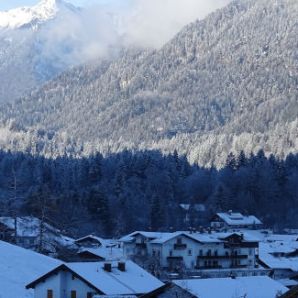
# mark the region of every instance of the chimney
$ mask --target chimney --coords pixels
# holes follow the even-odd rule
[[[118,262],[118,270],[124,272],[126,271],[126,266],[125,262]]]
[[[107,272],[111,272],[112,270],[112,264],[110,263],[104,263],[104,268],[103,269]]]

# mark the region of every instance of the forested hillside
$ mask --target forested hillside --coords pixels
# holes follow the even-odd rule
[[[224,168],[220,170],[203,168],[196,165],[190,165],[185,157],[175,154],[163,155],[157,151],[140,151],[134,153],[127,151],[117,154],[112,154],[104,158],[101,154],[79,159],[68,157],[61,157],[57,159],[48,159],[21,153],[15,153],[0,151],[0,192],[2,197],[0,208],[2,215],[31,214],[40,217],[42,213],[48,221],[56,225],[62,230],[76,236],[86,233],[95,232],[108,236],[119,235],[136,230],[179,230],[206,224],[209,217],[217,211],[235,210],[254,214],[262,219],[267,226],[278,228],[296,226],[296,215],[298,211],[298,155],[290,155],[284,160],[277,159],[273,156],[266,158],[261,150],[257,155],[245,156],[243,152],[238,156],[229,155]],[[184,223],[179,207],[179,203],[190,204],[190,223]],[[207,210],[203,220],[197,216],[193,207],[197,203],[206,204]]]
[[[157,148],[167,152],[178,149],[180,153],[186,153],[193,161],[209,165],[221,165],[230,151],[239,152],[243,150],[248,153],[262,149],[267,153],[272,153],[282,156],[297,151],[298,79],[298,61],[297,57],[298,39],[298,2],[293,0],[241,0],[233,2],[223,9],[217,11],[202,21],[196,22],[188,26],[160,50],[146,51],[134,49],[123,50],[117,59],[108,62],[100,61],[77,68],[63,74],[40,89],[32,92],[28,96],[5,106],[0,113],[4,128],[10,126],[19,133],[12,145],[6,143],[6,148],[25,147],[21,140],[31,131],[51,133],[51,138],[37,138],[33,149],[29,147],[28,151],[35,152],[36,147],[41,147],[41,153],[50,155],[58,152],[52,145],[52,140],[73,139],[76,147],[70,150],[79,154],[89,153],[98,149],[104,153],[111,151],[117,152],[125,148],[144,149]]]

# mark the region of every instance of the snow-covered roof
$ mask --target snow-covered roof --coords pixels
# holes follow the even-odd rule
[[[193,207],[196,211],[201,212],[205,212],[206,210],[206,206],[203,204],[194,204]],[[190,211],[189,210],[191,206],[191,204],[180,204],[179,206],[186,211]]]
[[[297,251],[298,247],[298,243],[294,242],[282,242],[279,241],[275,242],[259,242],[259,259],[266,265],[270,268],[275,269],[289,269],[293,271],[298,271],[298,256],[288,256],[286,255]],[[284,255],[278,256],[274,255],[279,253]]]
[[[236,235],[242,237],[244,242],[257,242],[260,240],[259,239],[247,233],[226,232],[224,233],[213,232],[209,233],[192,233],[184,231],[180,231],[172,233],[169,233],[169,235],[164,235],[163,237],[152,240],[150,243],[155,244],[162,244],[172,239],[180,236],[184,236],[192,239],[195,241],[202,243],[219,243],[227,241],[227,238],[231,236]]]
[[[231,226],[236,225],[234,226],[244,225],[242,226],[249,225],[261,225],[262,223],[259,219],[252,215],[245,216],[240,213],[227,212],[225,213],[217,213],[217,216],[222,219],[225,223]]]
[[[123,250],[122,248],[114,247],[110,246],[112,247],[107,247],[89,248],[82,248],[79,252],[79,253],[88,252],[103,259],[107,261],[112,261],[124,259]]]
[[[278,294],[282,294],[288,291],[288,289],[280,283],[266,276],[254,276],[252,277],[241,277],[233,279],[231,278],[223,278],[201,279],[182,280],[178,280],[174,281],[175,284],[189,292],[197,297],[204,298],[213,298],[217,297],[226,298],[240,297],[253,298],[276,298]]]
[[[34,297],[32,290],[26,290],[25,287],[30,281],[37,278],[41,275],[59,265],[61,262],[52,258],[39,254],[30,250],[27,250],[5,242],[0,241],[0,298],[29,298]]]
[[[141,235],[146,238],[151,239],[161,239],[165,237],[171,236],[173,233],[155,232],[137,231],[120,238],[121,243],[122,242],[130,242],[134,240],[135,236],[140,235]]]
[[[22,217],[16,217],[17,227],[17,236],[22,237],[31,237],[35,238],[39,236],[40,232],[40,226],[41,222],[38,218],[30,216],[26,216]],[[47,223],[43,223],[44,233],[44,238],[45,242],[55,244],[53,243],[58,243],[63,246],[71,246],[74,244],[74,240],[72,238],[62,235],[60,230],[55,228]],[[5,225],[11,229],[15,230],[15,218],[11,217],[0,217],[0,222]]]
[[[125,271],[119,271],[117,262],[112,262],[112,271],[108,272],[104,270],[104,262],[84,263],[71,263],[63,264],[63,269],[60,265],[52,271],[53,275],[58,270],[67,269],[76,274],[95,288],[107,295],[130,295],[148,293],[164,285],[163,283],[140,267],[131,261],[127,261],[125,264],[126,268]],[[32,287],[43,280],[43,275],[35,281],[28,285],[28,287]],[[47,276],[52,273],[48,273],[44,276]]]
[[[92,235],[87,235],[78,239],[75,240],[76,243],[90,240],[93,240],[97,242],[102,245],[105,243],[105,239],[102,238],[91,234]]]

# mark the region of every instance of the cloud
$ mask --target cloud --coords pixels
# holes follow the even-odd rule
[[[160,47],[173,37],[176,33],[189,23],[199,19],[201,19],[213,11],[229,3],[231,0],[134,0],[134,12],[127,21],[126,26],[126,30],[127,38],[131,43],[135,43],[142,46],[153,47]]]
[[[52,64],[55,59],[57,64],[70,65],[80,64],[99,57],[106,57],[121,47],[131,46],[135,46],[147,48],[159,48],[167,42],[187,24],[197,19],[201,19],[214,10],[227,4],[230,0],[113,0],[105,1],[101,0],[99,5],[92,4],[79,11],[75,12],[72,10],[63,10],[59,17],[42,30],[40,39],[41,43],[42,55],[45,61],[51,61]]]

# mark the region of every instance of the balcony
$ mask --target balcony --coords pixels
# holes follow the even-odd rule
[[[177,243],[175,244],[174,245],[174,250],[183,250],[187,248],[187,244]]]
[[[204,256],[199,256],[196,258],[201,259],[245,259],[249,257],[246,255],[206,255]]]
[[[214,265],[216,266],[209,265],[211,266],[195,266],[195,269],[199,270],[214,269],[220,269],[224,268],[220,265]]]
[[[231,265],[230,268],[237,269],[247,268],[249,266],[247,265]]]

